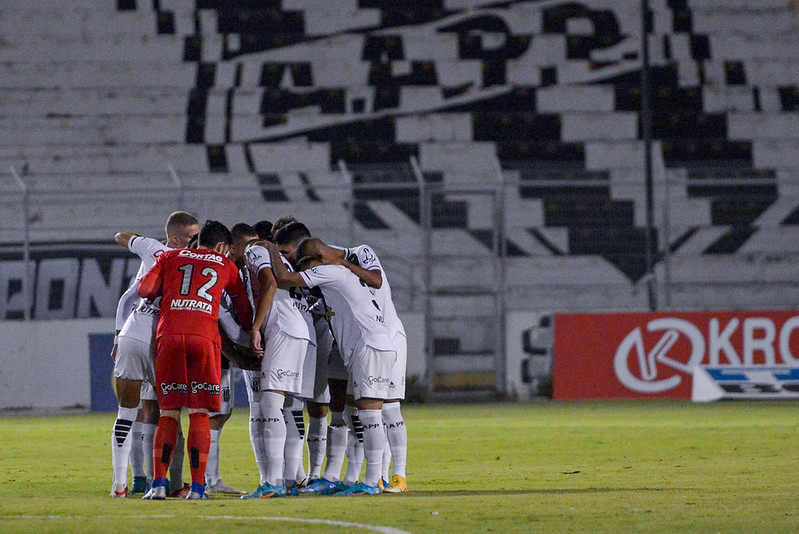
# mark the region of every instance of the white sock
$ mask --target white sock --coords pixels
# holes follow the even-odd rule
[[[267,465],[267,458],[265,449],[264,434],[264,419],[261,414],[259,402],[250,402],[250,418],[249,429],[250,439],[254,454],[256,463],[258,467],[260,479],[259,485],[266,483]]]
[[[185,440],[182,431],[179,425],[179,430],[176,445],[169,468],[169,478],[170,486],[167,493],[172,493],[181,489],[184,487],[183,474],[183,466],[185,454]]]
[[[387,427],[384,422],[383,426],[383,430],[385,435],[385,446],[383,452],[381,464],[381,476],[384,481],[389,481],[389,475],[390,467],[392,456],[391,451],[388,440],[387,433]]]
[[[142,428],[142,448],[144,459],[145,476],[147,477],[148,485],[152,483],[154,470],[153,461],[153,446],[154,434],[158,424],[143,423]]]
[[[143,423],[136,421],[135,420],[131,428],[131,447],[130,460],[131,472],[133,477],[145,477],[144,459],[143,452],[142,431]]]
[[[364,410],[362,409],[357,412],[363,428],[363,449],[366,462],[366,470],[363,483],[369,486],[377,486],[381,475],[383,452],[385,448],[385,434],[383,427],[381,410]]]
[[[284,462],[284,450],[286,438],[286,424],[283,417],[282,408],[284,401],[284,395],[273,392],[262,392],[260,406],[264,421],[264,445],[267,458],[267,471],[266,482],[271,485],[280,485],[283,474]]]
[[[210,445],[205,475],[206,487],[216,484],[220,480],[219,471],[219,439],[221,430],[210,429]]]
[[[307,437],[307,444],[309,452],[309,477],[318,479],[321,475],[321,469],[324,461],[327,445],[327,440],[328,424],[327,417],[309,417]]]
[[[356,483],[360,477],[364,458],[363,435],[363,428],[359,416],[359,411],[356,407],[346,406],[344,410],[344,418],[349,429],[347,445],[347,452],[348,464],[346,473],[344,478],[344,482],[351,485]]]
[[[302,463],[303,459],[304,441],[305,429],[304,425],[303,412],[300,405],[300,409],[284,409],[283,413],[286,424],[286,437],[284,449],[284,469],[283,476],[284,484],[290,488],[296,486],[296,478],[299,467]]]
[[[383,403],[382,414],[383,421],[386,427],[386,431],[387,439],[393,459],[393,474],[406,477],[407,449],[407,428],[401,413],[401,407],[399,402]]]
[[[348,436],[349,432],[343,417],[343,412],[337,412],[331,411],[331,419],[327,433],[327,452],[326,450],[327,461],[323,477],[327,480],[335,482],[339,480],[341,475],[341,471],[346,453]]]
[[[138,408],[126,408],[119,405],[117,417],[115,421],[112,433],[112,456],[113,476],[114,484],[122,484],[127,485],[127,473],[132,439],[131,432],[131,428],[137,416]]]

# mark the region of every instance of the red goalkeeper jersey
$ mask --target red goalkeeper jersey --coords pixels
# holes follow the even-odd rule
[[[168,251],[159,256],[155,264],[138,282],[138,293],[141,297],[151,299],[162,297],[156,337],[168,334],[190,334],[202,336],[212,340],[219,345],[221,341],[218,326],[219,308],[223,290],[227,292],[234,304],[242,329],[249,330],[253,317],[245,286],[240,278],[238,269],[231,260],[209,249],[183,249]]]

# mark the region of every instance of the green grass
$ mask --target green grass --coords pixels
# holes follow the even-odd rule
[[[292,518],[332,520],[395,528],[414,533],[441,532],[796,532],[799,528],[798,405],[788,402],[693,404],[688,403],[628,402],[624,403],[551,403],[405,407],[404,412],[409,432],[409,494],[358,498],[304,497],[258,501],[218,498],[203,502],[168,501],[160,502],[109,498],[111,414],[52,417],[7,417],[0,419],[0,532],[143,532],[157,528],[161,531],[309,532],[366,531],[350,527],[287,521]],[[245,412],[238,410],[222,434],[222,474],[227,483],[249,489],[257,486],[257,473],[250,449]]]

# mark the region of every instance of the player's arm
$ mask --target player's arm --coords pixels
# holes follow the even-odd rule
[[[230,267],[231,275],[228,280],[225,290],[233,304],[235,309],[237,318],[242,329],[246,331],[250,329],[253,323],[253,313],[247,293],[245,285],[239,275],[238,269],[230,262]]]
[[[139,281],[137,287],[138,296],[148,299],[154,299],[162,295],[163,265],[162,261],[166,254],[160,256],[150,269]]]
[[[348,269],[367,285],[373,288],[379,289],[382,285],[382,272],[378,269],[365,269],[348,261],[344,260],[339,263]]]
[[[137,236],[137,234],[128,232],[120,232],[115,235],[115,241],[117,244],[126,248],[129,248],[129,243],[132,238]]]
[[[256,309],[255,314],[250,332],[251,336],[251,343],[250,348],[258,354],[262,354],[260,327],[266,318],[273,301],[278,286],[274,275],[271,269],[264,267],[258,271],[258,282],[260,286],[259,298],[256,304]]]
[[[292,287],[308,287],[303,277],[298,273],[289,271],[283,263],[282,258],[275,243],[267,243],[267,248],[270,254],[272,269],[278,287],[284,289],[288,289]]]
[[[321,255],[322,261],[329,264],[336,264],[345,266],[349,270],[368,286],[378,289],[382,286],[382,272],[379,268],[371,269],[367,269],[346,260],[343,254],[338,250],[332,247],[323,247]]]

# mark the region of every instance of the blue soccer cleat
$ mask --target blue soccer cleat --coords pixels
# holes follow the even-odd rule
[[[130,493],[133,494],[145,494],[148,490],[148,486],[146,477],[134,477],[133,480],[132,487]]]
[[[307,486],[299,489],[299,494],[309,494],[330,495],[347,487],[346,485],[342,487],[343,483],[339,481],[336,482],[330,481],[324,478],[320,478],[313,481]]]
[[[242,499],[257,499],[281,497],[285,497],[287,494],[287,490],[285,486],[274,486],[267,483],[264,483],[251,493],[241,496]]]
[[[374,495],[378,495],[382,492],[378,486],[371,486],[367,485],[362,482],[358,482],[358,483],[334,494],[334,496],[341,496],[345,497],[354,496]]]

